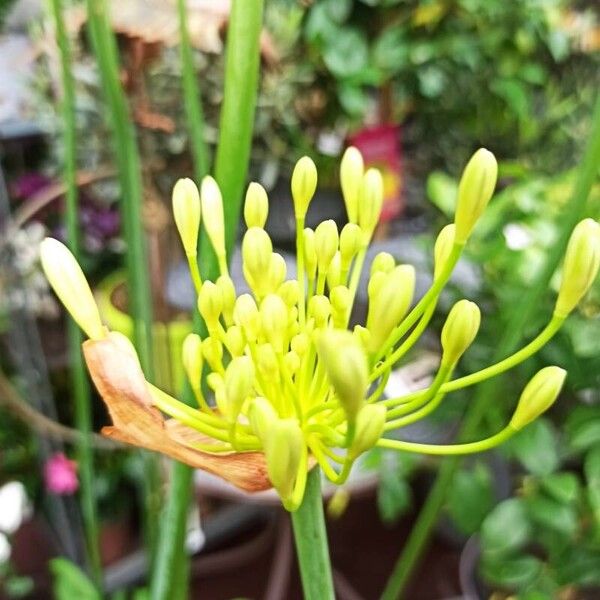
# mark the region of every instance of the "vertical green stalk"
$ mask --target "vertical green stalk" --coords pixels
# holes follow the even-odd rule
[[[223,194],[226,238],[230,256],[237,229],[243,189],[247,174],[257,93],[259,65],[259,41],[262,19],[263,0],[234,0],[231,13],[227,38],[224,98],[220,124],[221,130],[217,156],[216,177]],[[186,573],[185,528],[192,489],[192,469],[180,463],[175,462],[160,525],[157,553],[150,585],[151,600],[177,600],[185,596],[186,587],[180,579]],[[202,115],[191,58],[191,49],[181,48],[185,102],[196,178],[199,182],[208,168],[207,153],[200,146],[202,139]],[[206,237],[202,236],[200,243],[200,253],[204,277],[212,280],[218,273],[216,257]],[[178,1],[182,47],[188,44],[183,2]],[[194,318],[194,329],[202,336],[206,335],[205,327],[196,311]],[[193,406],[195,397],[187,385],[183,395],[183,401]]]
[[[184,100],[184,105],[187,121],[191,152],[193,159],[195,178],[198,184],[209,171],[209,155],[207,146],[204,140],[204,116],[194,68],[193,53],[190,41],[187,25],[185,0],[177,0],[180,40],[180,56],[182,71],[182,84]]]
[[[225,222],[230,225],[226,230],[226,243],[227,255],[230,256],[235,242],[237,227],[248,169],[257,96],[260,59],[260,34],[264,4],[264,0],[233,0],[227,38],[224,92],[224,96],[220,119],[220,137],[215,160],[214,175],[223,195]],[[214,253],[207,237],[203,236],[200,245],[200,254],[203,262]]]
[[[82,335],[74,321],[69,317],[67,322],[69,353],[71,364],[71,381],[75,402],[75,417],[76,425],[81,434],[77,449],[79,470],[81,506],[86,536],[86,547],[92,575],[96,584],[101,585],[101,568],[97,513],[93,489],[94,472],[92,451],[90,437],[92,426],[90,389],[81,353]],[[75,87],[72,72],[71,52],[63,18],[61,0],[51,0],[50,6],[54,22],[61,63],[61,75],[63,90],[62,106],[63,120],[64,166],[64,180],[66,188],[66,219],[67,244],[78,261],[80,253],[79,245],[78,198],[76,179],[76,134]]]
[[[127,102],[119,78],[119,63],[116,42],[108,17],[105,0],[87,0],[88,31],[99,68],[101,87],[105,94],[113,136],[116,164],[121,190],[121,203],[124,234],[127,244],[126,263],[130,310],[134,325],[134,339],[143,369],[149,379],[153,380],[152,343],[152,311],[144,235],[141,213],[142,191],[140,163],[135,130],[130,118]],[[154,456],[144,452],[146,478],[144,479],[145,523],[147,541],[151,548],[154,543],[158,509],[160,504],[158,464]]]
[[[551,277],[558,265],[564,252],[573,227],[585,214],[586,202],[600,166],[600,97],[598,97],[594,111],[591,131],[581,165],[578,171],[573,195],[560,220],[561,228],[560,236],[546,260],[545,264],[536,281],[526,292],[518,307],[514,307],[510,321],[492,359],[493,363],[514,352],[521,339],[524,327],[548,287]],[[382,594],[382,600],[393,600],[400,598],[412,574],[426,547],[443,506],[455,473],[462,461],[457,456],[444,461],[441,465],[439,473],[417,520]],[[481,386],[466,417],[459,437],[461,441],[467,440],[475,434],[483,419],[488,405],[492,404],[500,389],[496,381],[487,381]]]
[[[305,600],[335,600],[323,507],[323,500],[321,492],[321,476],[319,467],[314,467],[308,474],[304,498],[298,510],[291,514],[295,542]]]

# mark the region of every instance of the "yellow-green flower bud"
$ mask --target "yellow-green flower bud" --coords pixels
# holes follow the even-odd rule
[[[266,339],[272,344],[276,352],[282,352],[284,348],[288,322],[288,310],[283,300],[277,294],[268,294],[261,303],[260,310],[262,329]]]
[[[351,223],[357,223],[358,219],[358,209],[360,189],[364,171],[364,165],[362,156],[360,152],[357,148],[350,146],[345,151],[340,164],[340,181],[349,221]]]
[[[318,348],[319,356],[325,367],[328,378],[346,414],[349,421],[353,421],[363,405],[368,385],[368,364],[366,355],[361,345],[350,332],[343,330],[326,330],[318,337]]]
[[[277,253],[271,255],[268,273],[269,290],[276,291],[284,283],[287,273],[287,267],[284,257]]]
[[[338,248],[339,238],[337,227],[333,220],[327,220],[320,223],[315,230],[315,248],[319,272],[325,273]]]
[[[370,343],[371,337],[370,331],[365,327],[361,325],[355,325],[352,334],[356,341],[366,350],[368,349]]]
[[[334,329],[345,329],[348,316],[351,308],[352,296],[349,289],[346,286],[340,285],[333,288],[330,293],[330,298],[332,309],[332,317]]]
[[[415,269],[409,265],[399,265],[392,271],[385,275],[385,279],[377,291],[369,295],[369,307],[367,321],[367,328],[371,335],[369,345],[369,351],[373,353],[379,350],[393,330],[405,315],[411,303],[414,292],[415,280]]]
[[[464,299],[457,302],[451,309],[442,330],[441,337],[441,342],[443,350],[442,363],[449,365],[455,365],[462,355],[472,343],[479,329],[481,318],[481,314],[477,305],[470,301]]]
[[[263,397],[258,396],[250,402],[248,414],[251,428],[255,435],[264,443],[267,437],[269,431],[273,425],[278,419],[278,414],[268,400]]]
[[[265,455],[269,479],[284,502],[292,495],[300,464],[304,445],[303,435],[296,419],[278,419],[271,423],[269,428],[265,435]]]
[[[208,387],[212,390],[216,392],[217,389],[224,387],[224,381],[222,375],[216,372],[212,372],[207,375],[206,380]]]
[[[76,259],[65,245],[53,238],[45,238],[40,245],[40,256],[42,267],[49,282],[58,297],[77,324],[91,340],[97,340],[105,337],[105,331],[101,321],[98,309],[89,285]]]
[[[294,168],[291,180],[291,188],[294,205],[294,209],[296,218],[304,219],[310,203],[314,195],[317,184],[317,171],[314,162],[308,157],[304,155],[296,164]]]
[[[391,272],[395,268],[396,264],[394,257],[390,254],[386,252],[379,252],[375,257],[372,262],[370,270],[371,277],[374,273],[381,272],[386,274]]]
[[[341,230],[339,244],[342,265],[342,269],[347,270],[351,262],[360,249],[362,241],[362,231],[356,223],[347,223]]]
[[[377,169],[371,168],[366,171],[362,181],[361,190],[359,198],[358,219],[358,223],[366,237],[370,238],[379,221],[380,216],[383,203],[383,182],[381,174]]]
[[[204,227],[208,235],[217,256],[221,258],[225,256],[225,243],[223,205],[221,193],[217,182],[210,176],[205,176],[202,181],[200,191],[203,221]]]
[[[255,374],[252,360],[246,356],[240,356],[232,359],[226,369],[224,378],[225,390],[229,411],[227,415],[230,421],[236,420],[239,413],[245,400],[252,394]]]
[[[291,340],[290,346],[292,350],[299,356],[304,356],[310,345],[310,338],[305,332],[301,332],[294,336]]]
[[[578,223],[571,234],[565,256],[561,284],[555,308],[555,315],[565,318],[577,305],[589,289],[597,276],[600,265],[600,225],[592,219],[588,218]]]
[[[510,426],[518,431],[534,420],[543,413],[554,403],[560,392],[566,377],[566,371],[556,366],[550,366],[542,369],[535,374],[525,387],[521,395],[515,412],[510,422]]]
[[[314,319],[316,328],[321,328],[326,327],[331,311],[331,305],[328,296],[320,295],[316,295],[311,297],[308,304],[308,315]]]
[[[287,307],[291,308],[297,305],[299,298],[299,289],[297,280],[288,280],[281,284],[278,289],[277,293],[284,301]]]
[[[440,275],[446,263],[449,258],[454,244],[456,228],[454,224],[449,224],[441,230],[436,240],[434,248],[434,279],[437,279]]]
[[[273,346],[269,343],[259,344],[257,351],[257,358],[258,362],[257,367],[262,374],[267,377],[278,379],[279,375],[278,364],[276,354]]]
[[[292,375],[296,373],[299,368],[301,363],[300,358],[294,351],[291,351],[286,354],[284,358],[285,364],[288,370]]]
[[[241,327],[247,340],[250,341],[255,341],[260,333],[261,323],[259,311],[254,298],[249,294],[242,294],[237,299],[235,303],[233,316],[235,324]]]
[[[210,281],[205,281],[202,286],[198,298],[198,307],[199,311],[206,323],[209,330],[210,331],[216,327],[223,308],[223,299],[220,287]]]
[[[337,487],[329,500],[326,510],[327,512],[327,518],[335,520],[343,516],[349,504],[351,497],[350,493],[345,487]]]
[[[315,244],[315,232],[309,228],[305,228],[303,231],[305,270],[306,268],[307,277],[311,280],[315,278],[317,266],[317,256]]]
[[[173,189],[172,196],[172,205],[174,218],[186,255],[195,257],[197,253],[197,245],[201,216],[201,206],[199,193],[196,184],[189,178],[178,179]]]
[[[212,371],[219,373],[223,371],[222,359],[223,357],[223,347],[220,341],[209,336],[202,341],[202,352]]]
[[[266,222],[268,215],[268,199],[267,194],[262,185],[256,182],[251,182],[247,190],[244,206],[244,218],[248,228],[255,227],[263,228]]]
[[[190,333],[185,337],[182,347],[182,363],[187,376],[193,389],[196,390],[200,388],[201,379],[203,364],[202,345],[202,341],[199,335],[194,333]]]
[[[483,212],[492,196],[497,180],[497,163],[493,154],[483,147],[476,151],[467,164],[460,179],[457,204],[455,215],[456,235],[456,242],[464,244],[470,235],[473,228]]]
[[[223,385],[215,389],[214,395],[216,407],[220,414],[226,417],[229,413],[229,403],[228,405],[224,384]]]
[[[244,353],[245,343],[241,327],[237,325],[233,325],[227,329],[225,336],[225,344],[227,348],[232,356],[240,356]]]
[[[354,437],[348,452],[350,460],[354,460],[361,454],[373,447],[381,437],[384,431],[386,416],[386,407],[381,404],[366,404],[359,411],[356,418],[356,427]]]
[[[327,284],[330,290],[337,286],[341,283],[341,255],[338,250],[334,255],[331,261],[327,270]]]
[[[266,231],[257,227],[252,227],[245,232],[242,244],[242,253],[244,273],[251,287],[261,291],[265,290],[268,283],[268,275],[271,262],[271,257],[273,253],[271,240]]]
[[[387,274],[381,271],[377,271],[372,273],[369,280],[367,290],[369,299],[374,298],[377,296],[387,278],[386,277]]]

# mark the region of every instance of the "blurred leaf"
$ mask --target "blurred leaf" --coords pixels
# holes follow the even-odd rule
[[[520,588],[532,583],[539,575],[542,565],[540,560],[531,556],[517,556],[519,557],[510,558],[499,561],[493,560],[484,557],[481,570],[483,577],[489,582],[493,584],[511,589]]]
[[[577,502],[580,497],[580,483],[576,475],[572,473],[565,472],[563,473],[556,473],[545,476],[541,481],[542,490],[558,502],[566,504],[572,504]]]
[[[455,476],[448,497],[448,512],[459,530],[466,534],[472,534],[478,529],[485,517],[494,506],[494,496],[491,475],[485,464],[479,462],[471,469],[463,469],[458,471]]]
[[[343,28],[339,30],[337,34],[329,41],[323,52],[323,59],[326,65],[333,75],[340,78],[350,77],[356,75],[368,66],[369,58],[368,48],[366,39],[363,33],[356,29]]]
[[[330,19],[338,23],[342,23],[345,22],[351,13],[353,1],[351,0],[325,0],[323,3],[326,12]]]
[[[408,62],[408,41],[402,29],[395,25],[384,30],[376,39],[373,45],[372,52],[372,59],[375,66],[386,71],[390,74],[395,74],[404,69]]]
[[[556,567],[557,571],[557,577],[562,585],[574,585],[583,587],[600,585],[600,554],[597,549],[590,549],[575,547],[569,549],[568,555],[561,561],[557,561]]]
[[[520,498],[510,498],[497,505],[483,521],[481,529],[481,541],[484,554],[491,554],[495,556],[504,555],[519,549],[527,542],[531,533],[531,529],[524,503]]]
[[[380,515],[383,521],[387,523],[393,523],[404,514],[410,508],[412,501],[412,494],[411,489],[404,475],[400,470],[394,469],[383,468],[380,473],[380,479],[377,497],[377,503]]]
[[[426,186],[427,196],[436,207],[447,217],[451,218],[454,213],[458,188],[457,181],[445,173],[440,171],[434,171],[428,176]]]
[[[587,482],[587,494],[592,513],[597,524],[600,528],[600,444],[587,453],[584,464],[584,472]]]
[[[338,86],[337,94],[339,101],[343,108],[350,116],[361,117],[367,111],[369,104],[369,98],[362,87],[348,83],[344,83]]]
[[[50,570],[53,576],[53,591],[55,600],[72,600],[76,598],[78,600],[101,600],[101,595],[87,576],[79,567],[69,560],[62,558],[55,558],[50,561]]]
[[[440,96],[446,87],[446,76],[442,70],[434,66],[427,66],[419,69],[417,75],[419,82],[419,87],[422,94],[428,98],[434,98]]]
[[[526,499],[526,507],[532,521],[547,530],[554,531],[567,538],[573,538],[577,532],[579,524],[576,509],[572,506],[562,504],[551,499],[541,496],[537,496]]]
[[[551,473],[558,467],[559,459],[557,448],[557,439],[553,428],[548,419],[542,418],[533,422],[516,435],[509,443],[509,449],[512,455],[531,473],[535,475],[547,475]]]

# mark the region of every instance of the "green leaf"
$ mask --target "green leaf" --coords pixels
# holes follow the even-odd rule
[[[386,523],[393,523],[410,509],[412,501],[411,487],[401,471],[395,469],[383,468],[381,472],[380,480],[377,497],[377,503],[381,519]]]
[[[428,176],[426,187],[427,195],[431,202],[447,217],[452,217],[454,213],[455,208],[458,185],[456,180],[445,173],[440,171],[434,171]]]
[[[364,115],[369,105],[369,98],[362,87],[350,84],[351,83],[344,83],[338,86],[337,94],[341,105],[348,115],[355,117],[360,117]]]
[[[510,443],[510,451],[521,464],[531,473],[535,475],[546,475],[551,473],[558,467],[559,461],[556,436],[553,428],[547,419],[542,418],[535,421],[529,425],[513,438]]]
[[[596,523],[600,526],[600,444],[591,450],[586,456],[584,463],[584,472],[587,482],[587,493],[588,501],[592,510]]]
[[[577,513],[574,507],[557,502],[542,495],[526,499],[527,511],[532,521],[543,528],[547,530],[553,531],[567,538],[574,538],[578,530],[579,526]]]
[[[341,29],[336,36],[329,40],[323,52],[323,59],[327,67],[335,77],[344,78],[355,76],[368,66],[369,58],[368,48],[366,39],[363,33],[355,29]]]
[[[541,483],[542,489],[555,500],[564,504],[574,504],[580,499],[580,483],[578,477],[572,473],[564,472],[551,474],[542,478]]]
[[[489,470],[484,464],[478,462],[475,467],[469,470],[464,469],[457,472],[454,478],[452,486],[449,491],[448,500],[448,512],[459,530],[466,534],[471,534],[478,530],[484,518],[494,506],[494,499],[492,482]]]
[[[53,576],[53,586],[54,598],[57,600],[73,600],[75,597],[78,600],[102,600],[100,594],[87,576],[79,567],[69,560],[62,558],[56,558],[50,561],[50,570]]]
[[[518,498],[510,498],[497,505],[483,521],[481,529],[481,541],[484,554],[493,554],[497,556],[509,553],[519,549],[528,541],[531,533],[531,528],[523,500]]]
[[[372,59],[375,66],[387,72],[391,75],[396,74],[404,69],[408,63],[408,49],[406,37],[404,31],[395,25],[384,30],[377,38],[374,43],[372,50]]]
[[[539,575],[542,565],[540,560],[531,556],[518,556],[500,560],[494,560],[484,557],[482,561],[481,572],[485,580],[493,584],[511,589],[521,588],[532,583]]]

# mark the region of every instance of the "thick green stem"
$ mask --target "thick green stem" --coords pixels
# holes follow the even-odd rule
[[[296,548],[305,600],[334,600],[334,594],[323,506],[323,501],[321,493],[321,476],[319,467],[314,467],[308,474],[304,498],[298,509],[291,514]]]
[[[94,477],[93,456],[90,440],[92,426],[90,389],[81,352],[82,334],[70,317],[68,323],[68,341],[71,366],[71,381],[75,403],[75,424],[81,434],[77,446],[77,454],[79,470],[81,507],[86,535],[86,543],[92,576],[98,585],[101,581],[101,564],[99,550],[99,542],[97,512],[93,486]],[[63,118],[64,178],[66,189],[66,209],[65,214],[67,237],[67,244],[78,262],[80,254],[79,241],[78,198],[76,179],[76,124],[75,87],[72,72],[71,52],[63,18],[61,0],[51,0],[50,5],[54,21],[60,56],[63,91],[62,106]]]
[[[496,350],[495,358],[498,360],[514,351],[523,335],[524,327],[549,284],[551,278],[563,254],[573,227],[584,215],[588,196],[600,166],[600,95],[596,102],[590,134],[581,166],[577,173],[575,187],[572,198],[560,220],[561,232],[559,239],[552,249],[543,268],[534,284],[526,291],[522,299],[514,309],[511,320]],[[444,461],[433,486],[383,592],[381,600],[393,600],[400,598],[413,572],[425,549],[444,503],[455,473],[461,463],[460,457],[453,457]],[[481,387],[466,417],[459,437],[462,441],[469,439],[477,430],[486,412],[488,405],[493,402],[501,388],[494,382],[488,380]]]

